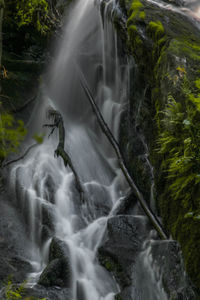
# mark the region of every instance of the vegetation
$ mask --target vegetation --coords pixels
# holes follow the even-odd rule
[[[20,285],[21,286],[16,286],[14,287],[11,280],[10,279],[5,287],[5,300],[15,300],[22,299],[22,297],[24,293],[24,284]]]
[[[19,120],[15,120],[13,114],[9,113],[9,105],[16,107],[17,105],[21,104],[25,96],[25,88],[30,84],[28,80],[31,82],[37,81],[34,77],[26,73],[28,70],[31,75],[31,68],[35,66],[34,64],[25,64],[26,69],[23,69],[23,60],[14,60],[10,59],[10,52],[18,54],[16,53],[18,48],[21,56],[22,51],[22,47],[30,47],[34,44],[36,44],[36,40],[32,41],[31,39],[35,36],[47,35],[50,31],[55,21],[54,13],[52,7],[50,10],[49,2],[45,0],[15,0],[8,1],[0,0],[0,71],[0,95],[1,99],[0,112],[0,164],[11,153],[18,151],[20,143],[24,139],[26,132],[23,121]],[[25,38],[30,30],[32,31],[32,35],[27,45]],[[3,46],[4,44],[3,61],[2,63],[2,52]],[[15,64],[17,64],[16,71],[13,72],[12,68],[15,69]],[[6,42],[3,41],[3,30]],[[38,71],[33,69],[34,73],[38,73]],[[41,139],[37,141],[40,142]]]
[[[159,21],[153,22],[155,21],[151,21],[148,26],[147,29],[151,34],[152,32],[152,36],[155,40],[159,40],[162,36],[163,38],[164,32],[165,31],[163,26],[161,22]]]
[[[127,24],[130,49],[138,64],[140,73],[151,89],[151,102],[154,106],[155,121],[150,134],[149,144],[151,151],[151,160],[155,167],[155,174],[157,194],[157,205],[166,227],[173,237],[180,242],[182,249],[187,272],[197,287],[200,287],[200,276],[199,271],[200,257],[199,253],[200,245],[200,200],[199,196],[200,192],[200,71],[199,67],[200,55],[200,43],[194,29],[192,29],[190,24],[168,12],[164,19],[161,12],[145,7],[144,3],[130,10],[128,14],[129,18]],[[145,17],[142,21],[137,17],[139,9],[145,12]],[[165,18],[169,18],[171,23],[167,22]]]
[[[10,280],[9,280],[6,285],[5,288],[5,295],[3,299],[1,300],[20,300],[18,299],[27,300],[46,300],[46,298],[40,298],[40,299],[33,297],[25,296],[26,292],[25,287],[25,283],[23,283],[20,285],[13,285],[12,281]]]
[[[135,22],[137,20],[144,20],[146,15],[143,9],[143,4],[138,0],[134,0],[131,5],[129,12],[129,17],[127,23],[128,26]]]
[[[2,162],[10,153],[15,152],[18,150],[20,143],[24,138],[26,134],[26,129],[25,129],[23,121],[20,120],[16,121],[12,115],[7,113],[4,113],[0,115],[0,160],[1,164]]]
[[[37,30],[43,34],[47,33],[49,29],[48,24],[48,19],[49,9],[48,2],[45,0],[34,0],[30,1],[24,0],[18,0],[16,4],[16,8],[17,12],[15,19],[19,27],[24,26],[31,24],[35,24]]]

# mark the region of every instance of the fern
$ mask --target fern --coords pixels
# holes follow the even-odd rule
[[[188,202],[192,195],[196,186],[200,184],[200,130],[199,115],[195,101],[191,101],[191,94],[186,103],[181,103],[177,102],[170,94],[168,98],[168,103],[161,115],[162,116],[160,133],[158,143],[158,151],[163,157],[164,162],[163,165],[165,169],[166,176],[169,183],[169,190],[173,199],[183,199],[182,205],[187,206]]]

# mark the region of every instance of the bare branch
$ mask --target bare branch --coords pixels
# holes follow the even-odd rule
[[[157,218],[148,206],[141,193],[135,184],[128,171],[126,167],[118,144],[108,126],[104,120],[102,115],[99,109],[96,104],[94,99],[83,74],[79,67],[76,65],[81,85],[91,105],[94,113],[95,113],[97,120],[101,129],[106,136],[113,147],[118,159],[119,165],[127,181],[133,192],[137,198],[142,208],[154,227],[157,231],[161,239],[165,239],[164,240],[168,238],[162,226]]]

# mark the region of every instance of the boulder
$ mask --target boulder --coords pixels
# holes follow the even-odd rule
[[[40,276],[38,283],[39,284],[45,287],[49,287],[58,286],[63,288],[64,287],[70,288],[71,284],[71,267],[69,259],[70,255],[70,252],[68,247],[66,243],[55,237],[54,237],[50,245],[49,256],[49,262],[48,264]]]
[[[70,254],[70,251],[68,245],[63,241],[56,237],[54,237],[51,242],[49,252],[49,260],[50,262],[55,259],[64,259],[69,258]]]
[[[132,279],[132,269],[138,255],[142,247],[143,241],[147,236],[147,232],[148,223],[146,217],[140,216],[130,216],[118,215],[120,216],[111,217],[108,221],[106,230],[102,241],[98,250],[98,257],[100,262],[107,270],[112,272],[115,277],[122,287],[131,285]]]
[[[42,273],[39,279],[38,284],[39,284],[46,287],[56,286],[65,287],[70,287],[70,273],[68,261],[65,259],[54,259],[49,263]]]

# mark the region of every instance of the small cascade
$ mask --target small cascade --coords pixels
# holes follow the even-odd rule
[[[160,265],[155,259],[152,255],[152,242],[155,242],[150,240],[150,241],[145,242],[143,246],[143,250],[140,254],[136,265],[136,276],[135,280],[136,284],[136,288],[134,292],[136,299],[141,299],[158,300],[162,299],[163,300],[167,300],[168,298],[163,288],[162,275],[162,269]],[[164,255],[163,257],[163,261],[165,259]],[[154,287],[152,290],[152,286]]]

